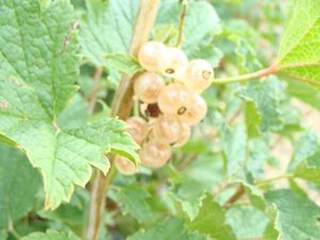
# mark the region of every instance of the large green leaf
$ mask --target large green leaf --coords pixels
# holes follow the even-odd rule
[[[21,240],[79,240],[79,238],[74,235],[74,234],[62,232],[58,232],[54,230],[49,230],[45,233],[42,233],[38,232],[30,234],[27,236],[22,238]]]
[[[9,224],[14,222],[23,216],[34,206],[35,200],[35,196],[40,187],[40,174],[34,169],[32,167],[25,156],[20,152],[18,150],[0,145],[0,216],[0,228],[6,228]]]
[[[271,202],[275,204],[277,208],[278,215],[276,219],[276,228],[280,234],[278,240],[298,240],[303,239],[314,240],[318,240],[320,235],[320,227],[319,223],[320,209],[315,203],[311,201],[307,198],[301,195],[296,194],[288,190],[280,190],[276,191],[267,193],[267,199]]]
[[[136,16],[140,1],[136,0],[112,0],[108,1],[100,0],[86,0],[87,12],[83,18],[81,25],[80,40],[83,55],[91,62],[96,65],[101,66],[105,66],[105,58],[107,54],[116,53],[127,53],[128,51]]]
[[[75,49],[76,45],[72,36],[72,19],[73,11],[68,1],[60,0],[41,5],[38,1],[31,1],[23,0],[18,2],[6,1],[0,3],[0,70],[0,102],[6,102],[6,108],[0,108],[0,135],[17,143],[26,153],[33,166],[39,168],[43,177],[46,196],[46,207],[55,208],[63,201],[68,201],[74,189],[74,184],[84,186],[88,181],[92,172],[91,166],[94,166],[106,172],[110,163],[103,156],[112,150],[133,159],[138,159],[134,150],[136,146],[129,136],[124,133],[125,124],[117,120],[107,118],[85,125],[80,128],[64,130],[64,126],[59,125],[56,120],[66,104],[68,99],[73,95],[74,83],[77,76],[76,71],[78,67]]]
[[[217,203],[213,201],[212,196],[207,196],[202,203],[202,206],[197,217],[193,221],[189,223],[189,230],[196,231],[203,234],[206,234],[216,240],[235,240],[236,238],[230,226],[226,222],[225,216],[225,212],[221,206]]]
[[[291,15],[281,42],[279,53],[279,63],[278,63],[280,71],[285,73],[294,78],[298,78],[306,82],[313,83],[319,87],[320,85],[320,34],[319,30],[320,26],[320,2],[317,0],[295,0],[292,7]]]

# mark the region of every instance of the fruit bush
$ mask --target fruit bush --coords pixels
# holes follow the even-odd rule
[[[45,240],[122,240],[320,240],[320,144],[318,140],[320,99],[320,0],[206,0],[0,0],[0,239]],[[314,123],[310,125],[310,113]]]

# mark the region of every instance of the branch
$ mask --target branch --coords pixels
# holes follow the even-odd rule
[[[105,204],[108,188],[116,174],[116,171],[112,165],[109,175],[105,176],[99,172],[96,177],[95,177],[91,194],[91,200],[89,212],[89,219],[87,231],[87,240],[96,240],[98,239],[100,227],[105,209]],[[159,3],[159,0],[141,0],[139,13],[132,38],[130,54],[134,56],[137,56],[139,49],[148,39],[156,18],[157,11]],[[112,116],[118,116],[122,119],[127,119],[132,109],[133,101],[133,92],[132,88],[133,78],[127,75],[124,75],[116,92],[112,106]]]
[[[258,80],[261,78],[269,76],[278,72],[278,66],[275,64],[274,64],[269,67],[256,72],[251,73],[238,76],[234,77],[225,78],[219,79],[214,79],[212,83],[215,84],[225,84],[230,83],[243,82],[251,80]]]
[[[237,189],[235,193],[225,202],[224,207],[227,208],[228,208],[241,198],[245,193],[245,190],[243,186],[241,184]]]

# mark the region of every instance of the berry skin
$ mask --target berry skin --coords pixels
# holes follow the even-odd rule
[[[163,62],[161,72],[164,76],[171,77],[176,79],[183,74],[184,70],[188,63],[188,59],[184,52],[181,49],[177,48],[167,48],[165,51],[166,61]]]
[[[191,136],[191,127],[189,125],[185,124],[181,124],[181,128],[179,136],[176,142],[175,143],[174,147],[181,147],[186,144],[189,140]]]
[[[132,117],[128,119],[127,120],[128,127],[127,132],[130,134],[137,144],[141,144],[141,143],[143,140],[146,133],[148,127],[146,122],[143,118],[137,117]]]
[[[142,101],[146,103],[156,103],[158,98],[158,96],[161,90],[165,85],[165,83],[162,78],[158,75],[149,71],[138,76],[134,81],[134,92],[135,96],[139,98]]]
[[[166,47],[163,43],[154,41],[149,41],[144,44],[140,49],[138,55],[138,59],[143,68],[149,71],[156,72],[160,71],[161,68],[162,70],[162,65],[166,58]]]
[[[137,168],[133,162],[126,158],[121,156],[116,156],[114,160],[114,163],[118,171],[124,175],[133,175],[137,173]]]
[[[185,86],[181,83],[171,83],[163,88],[158,97],[158,104],[160,109],[164,114],[171,115],[182,115],[186,112],[188,107],[191,103],[192,99],[192,92]]]
[[[184,73],[183,76],[183,80],[186,85],[191,89],[197,93],[199,93],[199,94],[209,87],[212,83],[213,78],[214,76],[214,72],[212,67],[209,62],[206,61],[201,59],[197,59],[191,61],[186,68]]]
[[[145,166],[153,169],[157,169],[160,168],[165,165],[170,158],[171,156],[171,149],[169,144],[163,143],[160,142],[155,139],[151,139],[143,144],[142,148],[140,151],[140,155],[141,163]]]
[[[153,132],[155,137],[161,142],[170,144],[175,142],[179,139],[181,132],[182,128],[181,124],[176,115],[161,115],[155,122],[153,126]]]
[[[179,116],[181,122],[192,126],[197,124],[206,116],[208,108],[207,109],[207,105],[205,101],[201,96],[194,94],[193,94],[191,98],[192,98],[191,103],[188,107],[187,111],[183,115]]]

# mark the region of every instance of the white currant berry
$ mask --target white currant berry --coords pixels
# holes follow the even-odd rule
[[[214,75],[214,72],[212,67],[209,62],[206,61],[201,59],[195,59],[197,60],[192,60],[188,65],[183,75],[183,80],[186,85],[191,89],[197,93],[200,93],[209,87],[212,83]]]
[[[148,128],[147,123],[143,118],[139,117],[131,117],[126,121],[128,125],[127,132],[130,134],[137,144],[141,144],[146,134],[147,128]]]
[[[197,124],[206,116],[208,109],[207,105],[205,101],[201,96],[194,94],[193,93],[191,103],[188,107],[186,112],[183,115],[179,116],[181,122],[191,125],[195,125]]]
[[[160,168],[165,165],[170,158],[171,156],[171,149],[169,144],[160,142],[155,139],[152,139],[144,143],[140,151],[140,156],[141,162],[144,166],[155,169]]]
[[[189,140],[191,136],[191,127],[187,124],[181,124],[181,127],[180,134],[176,142],[175,143],[174,147],[181,147],[186,144]]]
[[[161,66],[162,68],[161,73],[166,76],[168,77],[177,78],[175,79],[180,78],[180,77],[184,71],[184,70],[188,63],[188,59],[184,52],[180,49],[178,48],[174,48],[170,47],[165,50],[165,53],[166,61],[163,62]]]
[[[139,62],[145,70],[156,72],[161,70],[162,68],[163,61],[165,61],[166,57],[166,47],[163,43],[154,41],[149,41],[144,44],[140,49],[138,53],[138,58]]]
[[[180,135],[182,128],[181,124],[179,120],[176,115],[161,115],[155,122],[153,126],[153,131],[154,135],[159,141],[170,144],[176,142],[178,139]]]
[[[157,102],[158,96],[161,90],[165,85],[165,83],[161,77],[155,73],[149,72],[145,72],[137,77],[134,81],[134,92],[135,96],[139,98],[142,101],[146,103],[153,103]]]
[[[119,172],[125,175],[135,175],[133,174],[137,173],[137,167],[133,162],[126,158],[121,156],[116,156],[114,160],[114,163],[116,167]]]
[[[158,104],[160,109],[164,114],[171,115],[182,115],[186,112],[188,107],[191,103],[192,99],[192,92],[185,86],[181,83],[171,83],[163,88],[158,97]]]

